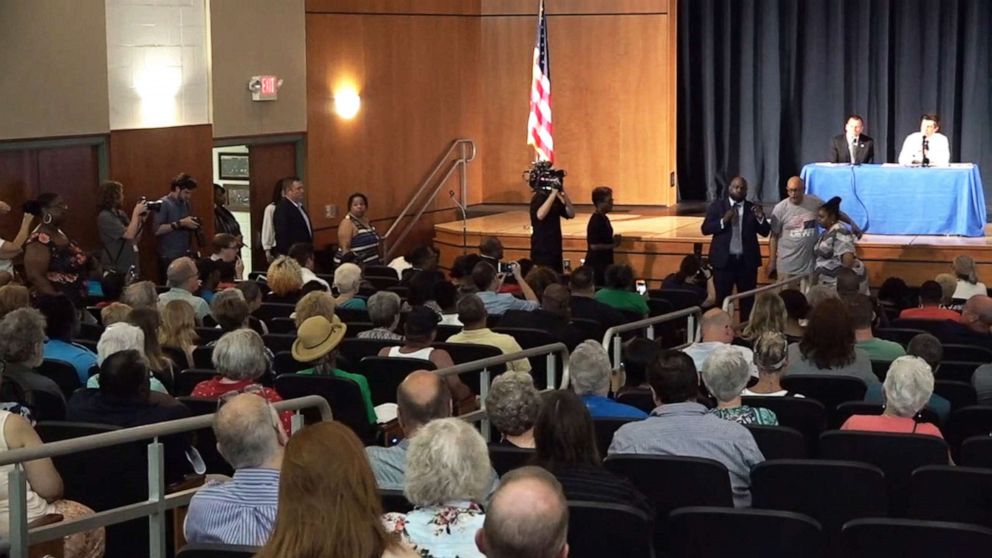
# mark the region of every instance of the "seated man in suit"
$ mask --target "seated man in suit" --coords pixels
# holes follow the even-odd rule
[[[276,242],[273,252],[278,255],[287,255],[292,244],[301,243],[313,244],[312,224],[303,205],[305,194],[303,182],[296,176],[283,178],[280,182],[282,186],[283,198],[279,200],[274,211],[273,220]]]
[[[857,114],[850,114],[845,121],[845,133],[832,138],[828,161],[832,163],[871,164],[874,158],[873,139],[862,133],[864,126],[863,118]]]

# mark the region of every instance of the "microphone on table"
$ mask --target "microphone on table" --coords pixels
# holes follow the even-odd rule
[[[928,167],[930,162],[928,155],[928,138],[924,135],[922,139],[922,167]]]

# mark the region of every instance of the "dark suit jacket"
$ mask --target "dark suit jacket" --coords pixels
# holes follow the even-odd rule
[[[850,158],[850,154],[845,133],[836,136],[832,139],[828,161],[832,163],[851,163]],[[873,162],[874,155],[873,144],[873,139],[865,134],[860,134],[855,150],[855,164],[869,164]]]
[[[311,230],[303,216],[292,201],[283,197],[276,205],[273,220],[276,240],[275,253],[283,255],[287,254],[292,245],[299,242],[312,243],[313,239]]]
[[[726,266],[730,255],[730,247],[732,236],[732,227],[729,223],[722,229],[720,223],[722,217],[731,207],[729,198],[722,198],[711,203],[707,210],[707,214],[701,227],[702,235],[712,235],[709,253],[709,259],[714,268],[722,268]],[[744,265],[748,267],[758,268],[761,264],[761,258],[757,235],[767,237],[770,232],[770,224],[767,216],[763,223],[759,223],[753,212],[754,204],[745,200],[744,205],[741,235]]]

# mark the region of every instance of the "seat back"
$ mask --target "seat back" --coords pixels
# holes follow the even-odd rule
[[[853,520],[844,526],[841,537],[844,556],[851,558],[930,558],[934,556],[977,557],[987,556],[992,544],[992,530],[978,526],[957,523],[903,519],[872,518]]]
[[[904,515],[908,504],[909,484],[912,471],[922,466],[948,464],[948,446],[942,439],[932,436],[917,434],[902,434],[855,431],[829,431],[821,434],[819,452],[822,459],[857,461],[871,464],[880,468],[885,474],[889,496],[889,506],[891,514],[898,517]]]
[[[749,509],[734,509],[707,507],[688,507],[673,511],[669,518],[671,531],[679,534],[673,537],[673,555],[682,558],[721,558],[729,556],[788,556],[821,557],[824,553],[824,538],[819,524],[810,517],[793,512]],[[747,548],[745,554],[740,553],[742,544],[746,544]],[[759,532],[766,536],[755,536]]]
[[[382,501],[383,513],[407,513],[413,510],[414,506],[406,498],[402,490],[392,490],[380,488],[378,491]]]
[[[774,412],[780,425],[793,428],[800,432],[806,440],[809,454],[814,456],[820,434],[826,429],[827,416],[824,405],[815,399],[806,398],[775,396],[746,396],[742,398],[743,405],[766,408]]]
[[[975,370],[983,363],[971,361],[958,361],[947,359],[940,362],[935,373],[935,377],[939,380],[946,380],[966,382],[970,382]]]
[[[627,505],[573,500],[568,502],[569,514],[568,542],[569,546],[569,556],[573,558],[597,558],[607,556],[621,556],[627,558],[653,558],[654,554],[652,537],[653,527],[653,520],[641,510]]]
[[[294,374],[299,371],[311,368],[314,363],[301,363],[296,360],[290,351],[282,351],[274,353],[273,370],[276,376],[283,374]]]
[[[176,553],[176,558],[251,558],[260,550],[256,547],[236,545],[227,545],[208,543],[186,544],[181,550]]]
[[[944,320],[907,318],[900,318],[889,321],[890,328],[904,329],[910,329],[921,330],[931,334],[943,325]]]
[[[525,448],[521,448],[507,445],[489,444],[489,454],[492,465],[496,472],[501,476],[514,469],[527,465],[532,459],[535,453],[535,449]]]
[[[952,411],[957,409],[975,405],[977,404],[977,394],[975,389],[970,382],[959,381],[940,379],[936,379],[934,387],[934,393],[946,399],[950,403]]]
[[[267,324],[270,333],[275,334],[295,334],[296,330],[296,325],[294,319],[288,316],[286,317],[275,317],[270,320],[266,321],[266,326]]]
[[[274,318],[281,317],[289,317],[295,310],[295,304],[263,302],[258,309],[253,312],[253,315],[267,324]]]
[[[206,343],[218,340],[225,332],[224,330],[213,327],[196,327],[195,331],[201,342]]]
[[[941,465],[921,467],[912,473],[909,517],[919,519],[962,522],[992,527],[992,470],[977,468]]]
[[[992,437],[985,435],[967,437],[960,446],[957,463],[960,465],[970,467],[980,467],[992,469]]]
[[[63,421],[66,416],[66,403],[63,396],[48,391],[25,389],[11,381],[2,381],[0,385],[0,401],[9,402],[18,402],[30,409],[33,417],[37,421]]]
[[[888,370],[891,365],[891,361],[887,360],[875,360],[871,360],[872,371],[877,378],[883,383],[887,375]]]
[[[494,331],[511,335],[524,350],[558,342],[560,342],[548,332],[540,329],[501,327],[495,327]],[[530,358],[532,368],[531,373],[535,381],[535,386],[540,390],[547,387],[547,360],[545,356]],[[561,380],[562,363],[560,357],[556,356],[557,380]]]
[[[883,327],[875,328],[874,336],[883,339],[896,342],[905,347],[914,336],[927,332],[921,329],[907,328]]]
[[[444,324],[439,324],[436,331],[435,340],[437,342],[445,342],[452,336],[461,332],[463,328],[461,326]]]
[[[350,366],[357,369],[362,359],[369,356],[377,356],[379,351],[383,348],[402,345],[402,342],[398,341],[371,339],[344,338],[338,347],[339,353]]]
[[[455,365],[503,355],[502,351],[495,346],[469,343],[433,343],[434,348],[442,349],[449,353]],[[476,394],[480,393],[480,375],[476,372],[459,375],[460,379]],[[506,365],[498,365],[489,368],[491,379],[506,371]]]
[[[337,307],[335,309],[335,313],[341,321],[346,323],[357,322],[372,322],[366,309],[343,308]]]
[[[399,275],[395,269],[385,265],[364,265],[362,276],[366,278],[375,277],[387,277],[397,279],[399,279]]]
[[[81,323],[78,337],[85,340],[95,341],[99,341],[104,329],[102,325],[86,323]]]
[[[612,442],[614,435],[619,428],[626,424],[640,419],[622,418],[595,418],[593,422],[596,439],[597,448],[601,456],[606,456],[608,450]]]
[[[296,339],[296,334],[277,334],[271,333],[263,336],[262,335],[265,346],[269,348],[274,353],[282,351],[292,351],[292,346]]]
[[[193,363],[189,361],[186,352],[180,348],[168,346],[160,346],[162,351],[174,364],[174,368],[178,370],[182,370],[190,368],[193,368]]]
[[[872,465],[855,462],[803,459],[799,460],[769,460],[755,466],[751,473],[752,507],[757,508],[790,511],[805,514],[817,520],[821,525],[831,547],[838,542],[841,527],[848,521],[855,518],[887,515],[887,491],[885,477],[881,469]]]
[[[785,426],[772,426],[749,424],[744,426],[750,431],[766,460],[773,459],[805,459],[808,454],[808,446],[805,438],[798,430]]]
[[[880,403],[874,403],[862,401],[848,401],[839,405],[833,414],[831,423],[834,428],[840,428],[851,416],[858,415],[868,415],[879,416],[884,412],[885,406]],[[934,410],[929,407],[924,407],[915,415],[914,419],[919,423],[929,423],[939,427],[942,423],[939,417]]]
[[[581,332],[583,340],[591,340],[602,341],[605,332],[605,329],[599,321],[591,319],[581,318],[572,318],[571,323]]]
[[[81,387],[83,387],[75,368],[72,364],[59,360],[46,358],[35,370],[40,374],[50,379],[56,383],[66,398],[70,398],[73,392]]]
[[[813,374],[790,374],[782,378],[781,384],[784,389],[802,394],[807,398],[815,399],[823,404],[829,414],[840,404],[849,401],[862,401],[867,390],[867,385],[859,378],[821,373]]]
[[[646,388],[629,388],[617,394],[615,400],[621,403],[635,407],[649,414],[656,406],[650,389]]]
[[[213,346],[199,346],[193,350],[194,367],[200,369],[208,369],[213,368],[212,358]]]
[[[954,361],[963,361],[983,363],[992,363],[992,348],[973,345],[961,344],[952,344],[943,344],[943,359]]]
[[[275,379],[275,390],[285,399],[291,399],[308,395],[318,395],[324,398],[330,406],[335,420],[349,426],[366,445],[374,441],[374,431],[368,420],[368,416],[359,386],[352,380],[330,376],[321,376],[290,374],[282,374]],[[302,413],[308,423],[319,422],[320,417],[316,410],[307,409]]]
[[[217,441],[213,428],[208,426],[194,432],[193,443],[202,457],[208,473],[214,474],[233,475],[234,471],[230,465],[217,450]],[[194,416],[210,415],[216,412],[218,407],[218,400],[210,398],[197,398],[186,396],[179,396],[178,400],[188,407]]]
[[[189,396],[192,392],[196,385],[203,381],[211,380],[219,374],[215,369],[207,369],[193,368],[183,370],[178,374],[175,380],[175,395],[180,396]]]
[[[676,311],[701,305],[703,301],[698,292],[690,289],[664,288],[662,289],[653,289],[649,290],[649,299],[662,299],[668,301],[672,307],[672,311]]]
[[[959,447],[964,440],[972,436],[987,435],[992,434],[992,406],[975,405],[955,410],[952,413],[947,426],[944,430],[945,437],[950,445],[955,448]]]
[[[379,405],[383,403],[395,403],[397,389],[401,382],[412,372],[418,370],[435,370],[436,366],[428,360],[412,358],[384,357],[370,356],[362,359],[360,363],[360,373],[366,377],[371,393],[372,400],[374,405]]]

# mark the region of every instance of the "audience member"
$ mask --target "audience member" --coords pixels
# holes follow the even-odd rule
[[[573,391],[580,396],[593,418],[619,418],[642,419],[648,416],[645,412],[635,407],[617,402],[608,397],[611,386],[612,367],[607,352],[597,341],[587,340],[578,345],[571,353],[569,360],[569,374]]]
[[[943,347],[938,339],[930,333],[921,333],[914,336],[907,345],[906,352],[908,355],[920,357],[930,366],[932,371],[936,373],[939,365],[943,357]]]
[[[710,412],[716,416],[739,424],[778,425],[776,414],[768,409],[751,407],[742,404],[741,395],[750,377],[748,362],[743,357],[739,351],[734,350],[732,346],[717,347],[709,356],[701,372],[702,381],[717,402],[717,407]]]
[[[589,501],[638,507],[651,517],[654,513],[653,506],[630,482],[610,472],[603,467],[600,451],[597,447],[593,420],[587,408],[575,394],[565,390],[555,390],[541,394],[540,409],[534,429],[536,444],[536,454],[535,463],[552,473],[561,484],[566,499],[572,501]]]
[[[232,287],[218,292],[211,303],[211,314],[221,331],[228,332],[248,327],[248,318],[250,310],[242,292]]]
[[[231,233],[218,232],[211,240],[211,246],[212,252],[210,259],[216,261],[224,262],[229,272],[233,272],[233,276],[229,278],[225,277],[221,279],[223,283],[229,279],[232,283],[235,281],[240,281],[244,279],[244,265],[243,261],[240,257],[240,251],[243,245],[239,237]]]
[[[899,319],[920,319],[960,321],[960,313],[951,310],[942,306],[943,295],[941,285],[934,280],[924,281],[919,290],[920,304],[918,308],[908,308],[901,311],[899,315]]]
[[[458,291],[464,294],[479,292],[473,283],[472,273],[473,267],[483,259],[477,254],[464,254],[456,257],[449,272],[449,276],[453,282],[457,285]],[[493,269],[498,269],[494,264]]]
[[[944,344],[964,344],[985,347],[992,347],[992,298],[986,295],[974,295],[966,301],[962,309],[960,322],[944,321],[932,331]]]
[[[442,558],[464,558],[481,556],[474,544],[475,534],[483,525],[485,514],[481,506],[489,492],[491,465],[485,440],[472,425],[456,418],[447,418],[433,421],[424,426],[410,444],[407,459],[407,472],[404,493],[408,501],[414,505],[414,509],[406,514],[388,513],[383,518],[387,531],[401,535],[402,540],[423,556]]]
[[[839,296],[835,288],[827,285],[817,284],[808,289],[805,296],[808,304],[808,309],[807,313],[818,306],[824,301],[830,299],[838,299]]]
[[[208,305],[212,302],[214,295],[217,291],[221,280],[221,267],[224,262],[217,260],[213,260],[208,257],[196,260],[196,265],[199,276],[199,289],[193,293],[200,298],[207,302]]]
[[[79,334],[79,312],[65,295],[39,295],[36,299],[36,306],[46,319],[46,339],[42,355],[46,359],[61,361],[72,365],[76,372],[81,384],[85,383],[89,377],[90,369],[96,365],[96,355],[89,349],[72,341]]]
[[[784,301],[777,293],[765,292],[757,295],[748,323],[741,335],[742,339],[752,346],[755,340],[762,334],[766,332],[784,332],[788,317]]]
[[[448,343],[465,343],[487,345],[499,348],[503,354],[519,353],[522,349],[516,339],[510,335],[494,332],[486,326],[487,316],[484,304],[479,296],[475,294],[469,294],[462,297],[458,303],[458,319],[464,325],[462,331],[447,338]],[[529,359],[523,358],[506,363],[507,371],[513,371],[530,372],[531,366]]]
[[[707,358],[716,348],[730,345],[734,338],[734,330],[732,326],[732,318],[727,312],[719,308],[713,308],[704,313],[700,322],[701,340],[691,344],[683,349],[684,353],[690,356],[694,362],[696,370],[702,370]],[[733,348],[741,353],[747,363],[753,362],[753,353],[751,349],[737,345],[732,345]],[[757,369],[752,366],[750,372],[752,376],[757,376]]]
[[[789,346],[788,357],[789,364],[785,374],[800,374],[819,373],[860,378],[868,387],[880,382],[872,371],[871,362],[867,352],[856,347],[853,321],[845,304],[837,298],[831,298],[823,301],[812,309],[802,340]]]
[[[323,286],[324,290],[330,292],[330,286],[327,281],[317,276],[315,272],[315,255],[313,243],[296,243],[289,248],[288,257],[296,261],[300,265],[301,279],[304,286],[311,282],[315,282]]]
[[[681,352],[664,350],[648,368],[648,378],[657,407],[647,419],[625,424],[617,430],[608,453],[615,454],[667,455],[701,457],[717,460],[728,468],[735,507],[750,506],[750,470],[765,459],[750,432],[742,425],[718,418],[697,402],[699,377],[691,357]]]
[[[402,335],[395,332],[400,320],[400,311],[402,302],[398,294],[390,291],[379,291],[371,296],[366,303],[371,323],[375,328],[357,333],[357,337],[367,339],[378,339],[396,341],[402,341]]]
[[[135,351],[145,359],[145,347],[144,332],[140,327],[124,322],[119,322],[106,327],[97,344],[97,365],[101,366],[108,357],[120,351],[131,350]],[[152,375],[149,381],[151,391],[167,395],[170,393],[159,379]],[[86,384],[87,389],[99,389],[100,374],[98,373],[89,378]]]
[[[957,288],[957,284],[958,280],[956,276],[950,273],[939,273],[934,279],[941,287],[942,296],[941,301],[941,305],[945,307],[956,311],[960,311],[960,306],[954,305],[953,296]]]
[[[753,386],[744,388],[742,395],[747,396],[786,396],[803,397],[802,395],[783,389],[781,385],[781,376],[788,366],[788,340],[784,334],[776,332],[765,332],[754,341],[754,363],[758,370],[758,381]]]
[[[432,281],[444,280],[444,274],[437,270],[439,253],[431,245],[421,245],[414,248],[406,257],[411,265],[400,272],[401,283],[406,284],[412,277],[420,272],[425,271]]]
[[[408,306],[423,306],[435,312],[439,320],[443,317],[443,312],[436,300],[435,287],[439,280],[443,281],[443,274],[439,279],[438,272],[431,270],[420,270],[410,273],[406,273],[407,279],[405,283],[408,288],[407,302]]]
[[[270,402],[282,402],[282,397],[274,389],[260,385],[260,380],[269,370],[269,363],[263,341],[257,333],[249,329],[241,329],[224,334],[215,344],[212,353],[212,362],[219,375],[209,380],[205,380],[197,384],[190,393],[192,397],[218,399],[229,393],[253,393]],[[282,423],[287,432],[292,432],[292,412],[286,411],[281,414]]]
[[[382,520],[381,500],[359,439],[347,426],[335,421],[328,421],[308,426],[290,438],[285,449],[279,484],[278,510],[272,534],[255,558],[414,558],[418,555],[385,530]]]
[[[348,309],[365,310],[367,307],[365,299],[358,296],[358,293],[362,279],[362,274],[361,269],[356,264],[350,263],[343,263],[337,267],[334,273],[334,278],[333,287],[338,293],[335,303],[338,307]]]
[[[605,274],[605,286],[594,295],[596,300],[620,310],[646,317],[649,311],[645,298],[638,293],[634,291],[634,276],[632,268],[625,264],[615,264],[607,267]]]
[[[187,364],[193,364],[193,351],[196,347],[199,340],[196,330],[195,313],[190,305],[179,299],[168,303],[162,308],[161,315],[162,324],[159,333],[159,341],[163,348],[170,348],[181,351],[186,357]]]
[[[167,388],[174,385],[176,370],[173,362],[162,350],[158,339],[160,334],[161,320],[158,310],[151,308],[141,308],[130,311],[127,322],[142,329],[144,337],[144,349],[143,354],[151,371]]]
[[[957,283],[955,291],[952,296],[952,299],[965,301],[976,295],[980,295],[984,296],[989,293],[985,284],[979,280],[976,269],[975,260],[969,255],[963,254],[955,257],[953,261],[953,270],[957,279]]]
[[[716,300],[716,295],[712,269],[701,267],[700,262],[697,256],[691,254],[686,256],[681,260],[678,272],[670,274],[663,279],[661,286],[662,290],[669,289],[677,289],[693,291],[697,294],[701,307],[705,308],[713,306]]]
[[[458,320],[457,311],[457,299],[459,295],[457,287],[453,283],[443,280],[435,283],[434,290],[435,300],[442,312],[441,320],[438,325],[445,325],[462,326],[463,324]]]
[[[109,271],[105,271],[100,280],[101,289],[103,294],[104,300],[95,305],[98,308],[102,308],[120,299],[126,286],[128,277],[123,272]]]
[[[300,265],[294,259],[284,256],[278,256],[269,266],[266,273],[266,283],[270,290],[264,297],[265,302],[294,304],[300,298],[301,290],[304,284]]]
[[[415,307],[406,316],[404,342],[401,346],[384,347],[378,354],[385,357],[396,357],[420,359],[432,362],[437,369],[452,367],[454,364],[449,353],[443,349],[437,349],[432,346],[436,333],[437,321],[436,315],[429,309],[422,307]],[[474,410],[476,404],[476,398],[469,388],[463,383],[456,374],[445,378],[447,384],[458,406],[460,415],[462,411]]]
[[[897,315],[904,309],[915,306],[915,301],[912,299],[909,288],[905,281],[898,277],[889,277],[883,281],[883,283],[879,289],[877,295],[880,305],[885,309],[889,310],[892,314]]]
[[[120,301],[133,309],[143,307],[156,307],[159,302],[159,296],[156,290],[155,284],[151,281],[138,281],[126,287],[121,297]],[[177,279],[183,274],[177,274]],[[177,266],[177,272],[181,269]]]
[[[283,448],[289,439],[276,413],[263,399],[250,394],[240,394],[227,401],[214,416],[213,430],[217,440],[217,450],[235,471],[233,478],[223,480],[213,479],[198,490],[190,501],[184,525],[184,535],[188,543],[208,543],[230,545],[261,546],[267,541],[272,531],[277,512],[279,478],[283,459]]]
[[[508,371],[496,377],[492,382],[485,404],[487,414],[493,425],[501,434],[501,445],[525,448],[535,448],[533,427],[540,409],[540,396],[529,373]]]
[[[171,290],[158,295],[158,308],[162,307],[172,300],[183,300],[192,306],[196,315],[198,323],[202,323],[203,318],[210,314],[209,304],[203,299],[193,294],[198,290],[200,283],[199,272],[195,263],[191,258],[181,257],[172,261],[169,265],[166,273],[167,277],[167,284]],[[132,303],[124,300],[135,309],[145,305]]]
[[[836,282],[835,286],[838,296],[842,298],[846,298],[861,293],[866,283],[854,270],[846,267],[839,267],[836,273]]]
[[[936,338],[929,334],[919,334],[913,338],[917,342],[912,345],[914,350],[922,353],[927,356],[914,355],[926,362],[932,375],[939,364],[939,356],[942,352],[942,348]],[[932,393],[926,403],[926,407],[933,411],[939,418],[942,424],[946,424],[952,411],[951,403],[945,398],[936,393]],[[886,400],[882,384],[876,384],[869,387],[865,394],[864,401],[885,406]],[[931,359],[937,355],[936,364],[931,364]],[[931,344],[936,342],[936,348]]]
[[[116,323],[127,321],[128,316],[132,310],[131,306],[118,302],[112,302],[100,310],[100,322],[105,328]],[[192,316],[192,309],[190,306],[190,313]],[[188,303],[186,306],[189,307]]]
[[[856,347],[866,352],[871,360],[890,362],[895,359],[906,354],[904,348],[899,343],[874,337],[873,332],[873,322],[876,317],[873,311],[873,303],[867,295],[857,294],[849,298],[847,304],[854,328]]]
[[[565,344],[571,352],[585,337],[580,329],[571,322],[570,295],[567,288],[559,284],[553,284],[548,286],[542,297],[541,308],[528,312],[506,312],[498,323],[500,327],[539,329],[547,332],[556,340]]]
[[[242,292],[252,314],[260,308],[262,303],[262,296],[261,291],[256,281],[249,280],[238,282],[234,287]],[[267,325],[261,320],[253,315],[249,315],[249,326],[261,335],[265,335],[269,333]]]
[[[451,396],[446,383],[438,376],[426,370],[420,370],[409,374],[402,382],[397,390],[398,421],[406,437],[397,444],[391,447],[370,446],[365,449],[376,483],[380,489],[393,490],[402,490],[406,483],[406,457],[411,438],[415,436],[421,428],[432,420],[450,417],[452,413]]]
[[[801,322],[805,321],[809,310],[809,306],[806,298],[801,291],[793,289],[785,289],[778,294],[785,304],[787,319],[783,332],[790,343],[799,341],[803,335],[804,327]]]
[[[570,551],[567,542],[568,520],[568,507],[560,484],[552,474],[541,468],[528,466],[516,469],[504,476],[500,486],[490,499],[483,527],[476,535],[476,543],[480,552],[488,558],[516,558],[520,557],[565,558]]]
[[[660,345],[655,341],[640,337],[636,337],[623,344],[622,357],[622,363],[624,375],[625,388],[636,389],[648,388],[646,369],[648,364],[654,360],[661,349]]]
[[[5,400],[14,400],[34,410],[37,401],[35,392],[41,392],[51,398],[64,402],[64,395],[56,383],[34,370],[43,363],[43,346],[45,339],[46,322],[44,317],[38,310],[31,308],[21,308],[9,312],[0,322],[0,361],[5,364],[2,371]],[[41,420],[53,420],[57,417],[36,417]]]
[[[294,324],[297,329],[308,319],[315,316],[319,316],[323,317],[330,322],[335,319],[335,313],[336,305],[334,301],[334,297],[329,293],[325,292],[310,292],[300,298],[296,304],[292,316]]]
[[[600,324],[604,330],[623,324],[627,321],[624,315],[616,309],[595,299],[595,293],[594,274],[592,268],[581,266],[572,271],[569,280],[571,314],[573,318],[594,320]]]
[[[560,279],[557,273],[552,269],[546,266],[536,265],[525,276],[525,282],[538,297],[538,302],[543,301],[543,293],[548,286],[555,284],[560,284]]]
[[[939,429],[932,424],[920,422],[914,418],[925,406],[933,393],[934,378],[929,366],[922,358],[910,356],[902,356],[893,361],[887,373],[883,388],[885,396],[885,408],[882,415],[853,415],[841,426],[841,430],[851,430],[925,434],[943,438]]]
[[[30,306],[30,296],[29,291],[26,286],[15,284],[7,284],[0,287],[0,320],[12,311],[21,308],[26,308]]]
[[[540,305],[537,297],[530,287],[523,279],[520,265],[515,263],[511,264],[511,271],[513,276],[517,281],[526,300],[520,300],[511,294],[498,292],[503,281],[504,274],[498,274],[495,268],[485,262],[479,262],[472,269],[472,282],[478,291],[478,296],[482,300],[489,315],[501,316],[508,310],[523,310],[528,311],[538,309]]]
[[[499,264],[502,260],[504,256],[504,248],[499,238],[494,236],[487,236],[481,241],[479,247],[479,253],[480,261],[484,261],[488,263],[495,269],[499,269]]]
[[[347,380],[357,384],[366,410],[366,415],[370,424],[376,424],[377,418],[373,404],[367,378],[360,374],[353,374],[337,368],[338,346],[346,334],[347,326],[334,315],[329,322],[325,317],[317,315],[309,318],[300,325],[292,349],[292,356],[298,363],[311,363],[312,367],[298,371],[297,374],[307,375],[330,376]]]

